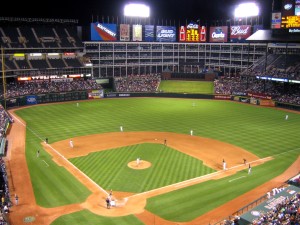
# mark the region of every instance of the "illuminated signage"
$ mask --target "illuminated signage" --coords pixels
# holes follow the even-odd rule
[[[145,41],[149,42],[153,42],[154,40],[154,25],[145,25]]]
[[[130,28],[129,24],[120,24],[120,41],[129,41],[130,39]]]
[[[132,40],[135,41],[142,41],[142,25],[133,25],[132,29],[133,27]]]
[[[66,52],[64,53],[63,54],[63,55],[68,56],[75,56],[75,53],[71,52]]]
[[[200,29],[200,26],[197,24],[192,22],[186,26],[180,26],[179,33],[179,41],[183,42],[206,42],[206,29],[203,25]]]
[[[17,80],[20,81],[30,81],[31,79],[31,77],[18,77]]]
[[[251,26],[249,25],[239,25],[235,26],[231,26],[230,29],[230,41],[233,42],[245,42],[247,38],[251,35]]]
[[[272,29],[280,29],[281,25],[281,13],[272,13],[272,17],[271,26]]]
[[[116,24],[109,24],[91,23],[91,40],[96,41],[115,41],[117,40],[116,36],[117,28]]]
[[[209,41],[212,42],[227,42],[228,28],[227,26],[223,26],[219,27],[210,27],[210,37]]]
[[[176,40],[176,27],[170,26],[157,26],[156,29],[156,41],[161,42],[175,42]]]
[[[25,57],[25,54],[23,53],[16,53],[12,56],[17,57]]]
[[[282,17],[281,28],[300,28],[300,16],[288,16],[286,17]]]
[[[42,56],[42,53],[30,53],[29,56]]]

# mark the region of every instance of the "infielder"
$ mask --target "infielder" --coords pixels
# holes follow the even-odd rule
[[[193,136],[193,130],[191,130],[190,133],[191,136]]]
[[[123,132],[123,126],[120,126],[120,131]]]
[[[69,143],[71,148],[73,148],[74,147],[73,142],[71,139]]]
[[[223,170],[226,170],[226,162],[223,158]]]
[[[251,174],[251,168],[252,170],[250,163],[248,169],[248,174]]]

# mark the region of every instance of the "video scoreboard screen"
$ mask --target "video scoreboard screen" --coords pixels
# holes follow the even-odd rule
[[[300,16],[288,16],[286,17],[282,17],[281,26],[281,28],[288,28],[286,29],[293,28],[300,28]]]
[[[284,0],[282,1],[281,18],[281,29],[289,29],[300,28],[300,0]]]

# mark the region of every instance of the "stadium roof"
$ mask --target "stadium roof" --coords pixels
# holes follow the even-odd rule
[[[299,35],[296,35],[284,33],[277,32],[279,33],[274,32],[274,30],[259,30],[253,34],[248,38],[246,40],[250,42],[283,42],[288,43],[286,42],[291,42],[295,43],[296,42],[300,42],[300,38]]]

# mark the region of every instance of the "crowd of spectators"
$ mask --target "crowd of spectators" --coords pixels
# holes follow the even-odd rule
[[[158,74],[142,74],[140,75],[129,75],[126,77],[118,77],[114,79],[115,88],[117,92],[153,92],[157,91],[159,84],[161,80],[161,76]]]
[[[255,79],[254,77],[250,78],[242,77],[221,77],[214,81],[214,86],[215,94],[236,95],[245,95],[250,92],[263,94],[269,96],[271,96],[273,100],[280,102],[285,103],[300,105],[300,85],[294,85],[290,88],[286,88],[282,83],[266,80]]]
[[[260,60],[250,68],[249,69],[244,71],[242,75],[259,76],[265,76],[277,78],[284,78],[294,80],[300,80],[300,64],[299,60],[300,56],[298,55],[287,55],[287,57],[283,56],[285,55],[280,55],[270,54],[267,61],[267,65],[265,65],[265,57],[261,60]]]
[[[260,217],[252,221],[252,225],[260,225],[264,224],[271,225],[299,225],[300,223],[300,193],[298,193],[290,197],[286,197],[284,201],[281,203],[276,205],[273,210],[269,211],[265,213],[261,213]]]
[[[0,225],[6,225],[8,224],[6,218],[7,218],[5,214],[8,213],[9,213],[9,209],[11,206],[10,195],[8,186],[8,182],[6,170],[5,163],[1,157],[0,159],[0,184],[1,204],[0,221]]]
[[[4,109],[2,105],[0,105],[0,142],[1,144],[1,140],[5,133],[6,129],[6,127],[8,123],[11,119],[7,113]]]
[[[52,93],[59,92],[69,92],[73,91],[92,90],[97,90],[102,89],[101,85],[96,83],[96,81],[91,79],[87,80],[76,79],[72,80],[66,80],[60,79],[62,80],[53,80],[55,81],[47,80],[42,80],[28,81],[20,83],[15,82],[7,84],[6,91],[6,98],[18,97],[19,96],[34,94]],[[1,89],[0,98],[3,98],[3,92]]]

